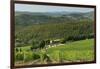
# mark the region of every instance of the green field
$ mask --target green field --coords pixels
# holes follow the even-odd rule
[[[49,7],[45,5],[47,8],[38,8],[37,10],[32,8],[30,12],[30,10],[26,11],[27,10],[27,6],[26,9],[16,10],[16,4],[15,12],[14,21],[15,19],[14,26],[15,24],[14,41],[14,59],[15,65],[13,66],[20,66],[31,65],[46,64],[65,63],[84,62],[89,62],[94,60],[94,46],[95,32],[94,27],[95,29],[94,22],[95,22],[94,17],[94,10],[95,9],[91,8],[90,9],[94,9],[92,10],[91,11],[87,10],[88,8],[82,8],[86,11],[81,11],[81,9],[77,9],[75,6],[76,11],[72,11],[69,9],[65,8],[57,6],[58,7],[57,11],[55,6],[54,9],[52,5],[52,10],[47,10],[51,7]],[[37,4],[36,6],[38,6]],[[28,9],[30,9],[29,7]],[[63,10],[61,9],[63,8]],[[36,12],[33,12],[34,11]]]
[[[61,63],[68,62],[66,63],[75,62],[79,62],[90,61],[94,60],[94,39],[88,39],[84,40],[76,41],[72,42],[68,42],[65,44],[60,45],[59,43],[59,45],[55,47],[51,47],[46,49],[41,49],[37,51],[34,51],[30,50],[31,46],[19,47],[17,47],[14,49],[18,48],[16,49],[20,50],[21,48],[21,51],[17,51],[15,50],[15,65],[17,66],[24,65],[37,64],[41,64],[56,63]]]

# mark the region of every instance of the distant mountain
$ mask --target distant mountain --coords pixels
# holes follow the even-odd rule
[[[87,17],[93,20],[94,20],[94,12],[92,11],[90,12],[84,13],[84,17]]]
[[[61,23],[66,22],[67,23],[71,21],[76,21],[76,22],[80,20],[94,20],[94,14],[93,13],[95,12],[91,11],[93,12],[80,13],[82,12],[15,12],[15,20],[16,24],[15,22],[16,25],[21,25],[25,26],[35,24],[52,23]]]

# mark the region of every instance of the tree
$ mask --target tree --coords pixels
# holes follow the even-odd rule
[[[32,44],[31,50],[39,48],[38,43],[39,42],[34,40],[33,39]]]
[[[20,51],[18,50],[20,49],[16,48],[16,52]]]
[[[41,40],[39,44],[40,49],[41,48],[44,48],[45,46],[45,41],[43,40]]]
[[[46,40],[45,43],[47,45],[49,45],[50,44],[50,40]]]

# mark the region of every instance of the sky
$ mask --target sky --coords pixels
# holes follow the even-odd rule
[[[15,11],[20,11],[33,12],[62,12],[62,11],[66,12],[64,11],[69,12],[89,12],[94,10],[94,8],[86,8],[80,7],[82,8],[78,7],[69,7],[65,6],[67,7],[57,6],[43,5],[36,5],[22,4],[15,4]]]

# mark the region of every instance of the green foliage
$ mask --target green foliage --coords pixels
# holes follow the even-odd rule
[[[45,51],[47,50],[41,49],[40,54],[40,62],[41,64],[46,63],[51,63],[52,61],[49,54]]]
[[[41,56],[37,53],[33,53],[33,60],[39,59],[40,57]]]
[[[17,53],[19,50],[18,48],[15,49]]]
[[[21,43],[19,44],[24,44],[24,45],[20,45],[22,46],[26,46],[25,45],[26,44],[27,45],[31,44],[33,39],[38,40],[36,41],[51,39],[59,39],[66,38],[66,40],[75,40],[73,41],[78,40],[89,38],[90,35],[92,39],[94,37],[92,37],[94,34],[93,24],[90,20],[90,22],[86,21],[83,22],[77,22],[73,23],[75,22],[71,23],[58,23],[50,24],[52,23],[44,24],[39,25],[41,24],[35,25],[33,25],[26,27],[25,28],[18,31],[16,31],[16,35],[19,40],[20,38]],[[16,43],[18,43],[17,40]],[[27,35],[24,35],[25,34]]]
[[[36,49],[40,48],[39,49],[46,47],[45,46],[45,41],[43,40],[39,40],[41,41],[33,41],[32,44],[31,50]]]
[[[48,45],[50,44],[50,40],[49,39],[45,41],[45,44]]]
[[[33,59],[33,53],[31,52],[23,52],[24,56],[24,62],[32,61]]]
[[[65,38],[64,38],[59,41],[63,44],[66,43],[67,39]]]
[[[40,63],[38,64],[43,63],[41,64],[50,63],[56,63],[71,62],[77,62],[90,61],[94,60],[94,52],[93,48],[94,50],[94,45],[93,41],[95,40],[92,39],[88,39],[84,40],[72,42],[67,43],[63,45],[51,48],[48,48],[48,50],[42,49],[35,52],[34,52],[30,50],[27,50],[31,48],[31,46],[21,47],[20,47],[22,50],[22,52],[16,52],[15,55],[16,55],[15,58],[16,62],[20,61],[24,61],[24,63],[30,62],[33,61],[34,63],[32,64]],[[34,61],[38,60],[39,61],[35,62]]]
[[[31,50],[39,48],[39,41],[34,40],[33,42],[32,40],[32,45]]]
[[[45,41],[43,40],[41,40],[39,44],[39,48],[44,48],[45,46]]]
[[[49,48],[48,51],[49,56],[50,55],[53,60],[54,58],[54,61],[58,62],[58,59],[60,61],[67,62],[76,61],[74,62],[81,61],[90,61],[94,59],[93,57],[94,55],[93,54],[94,50],[92,49],[94,49],[94,45],[93,41],[95,40],[91,39],[86,39],[88,40],[84,40],[72,42],[67,43],[64,45],[53,48],[55,47],[52,48]]]
[[[15,61],[20,61],[24,60],[24,57],[22,52],[17,52],[15,55]]]
[[[38,64],[43,63],[41,64],[47,63],[51,63],[68,62],[85,61],[89,61],[94,59],[93,56],[93,49],[94,44],[93,40],[94,36],[94,20],[90,18],[82,17],[86,14],[71,14],[71,16],[72,18],[67,17],[67,15],[60,15],[55,17],[55,16],[42,15],[38,14],[39,15],[34,15],[26,14],[27,13],[23,14],[17,15],[15,17],[15,47],[16,45],[15,52],[15,63],[18,62],[22,61],[21,65],[24,61],[24,63],[31,62],[33,64]],[[59,41],[64,45],[59,45],[60,43],[57,44],[60,46],[51,48],[44,49],[46,48],[44,47],[49,45],[51,40],[55,40],[57,39],[61,40]],[[75,42],[72,42],[73,41]]]
[[[59,13],[60,12],[56,13],[58,12],[54,13],[56,12],[52,13],[38,13],[24,12],[16,12],[15,15],[15,24],[17,25],[26,26],[34,24],[38,24],[49,23],[47,22],[52,23],[61,23],[66,21],[67,22],[72,22],[73,21],[74,22],[80,20],[81,22],[81,18],[83,20],[89,20],[90,21],[94,19],[94,12],[92,11],[93,12],[83,13],[77,13],[73,12],[75,13],[71,13],[67,12],[69,13],[65,12],[61,12]]]
[[[56,15],[56,17],[45,15],[40,15],[42,14],[36,15],[31,15],[26,13],[24,14],[23,14],[15,16],[15,23],[16,21],[15,30],[15,45],[18,46],[24,46],[31,45],[31,44],[33,40],[33,39],[38,41],[42,40],[46,40],[51,39],[49,40],[56,39],[60,39],[64,38],[66,41],[71,40],[75,40],[73,41],[80,40],[88,38],[91,39],[89,38],[93,38],[94,34],[94,20],[83,17],[85,15],[81,13],[82,14],[78,13],[80,14],[71,14],[72,17],[77,19],[75,20],[71,18],[69,18],[65,15],[60,15],[58,18]]]

